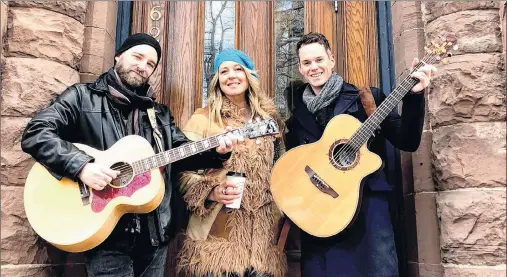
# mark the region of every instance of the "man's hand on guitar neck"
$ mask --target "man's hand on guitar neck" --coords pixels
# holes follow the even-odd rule
[[[224,136],[219,139],[219,145],[216,149],[216,151],[220,154],[225,154],[230,152],[237,146],[238,142],[243,142],[244,140],[243,136],[234,134],[231,131],[234,129],[230,126],[227,126],[225,130],[227,132]]]
[[[83,168],[78,176],[81,181],[88,186],[96,190],[102,190],[109,183],[114,179],[115,179],[120,172],[111,169],[102,165],[94,163],[87,163]]]
[[[426,64],[420,68],[415,72],[411,74],[411,77],[415,78],[419,80],[419,83],[414,86],[411,91],[415,94],[418,94],[424,91],[425,88],[429,86],[432,73],[436,73],[437,69],[433,65],[427,64]],[[415,57],[412,63],[411,70],[419,63],[419,60]]]

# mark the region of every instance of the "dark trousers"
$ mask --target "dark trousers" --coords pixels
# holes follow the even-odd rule
[[[167,251],[167,244],[156,247],[151,244],[147,226],[142,226],[141,233],[137,234],[128,233],[122,228],[118,226],[108,238],[100,245],[89,251],[85,252],[86,268],[89,277],[163,277]]]
[[[358,215],[354,223],[347,229],[335,236],[325,239],[313,237],[303,232],[301,242],[301,277],[398,277],[398,264],[394,238],[388,203],[387,192],[371,192],[364,195],[362,204]]]

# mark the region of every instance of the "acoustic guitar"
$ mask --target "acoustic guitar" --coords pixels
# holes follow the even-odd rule
[[[357,213],[362,195],[362,184],[365,177],[378,170],[382,164],[381,158],[367,149],[367,143],[381,123],[411,89],[418,83],[418,79],[412,78],[409,74],[390,94],[367,120],[363,123],[351,116],[344,114],[335,116],[327,125],[322,136],[317,142],[296,147],[285,153],[276,163],[271,173],[271,191],[275,202],[281,209],[296,225],[309,234],[318,237],[328,237],[339,233],[352,223]],[[437,41],[426,47],[427,55],[415,67],[411,73],[417,70],[427,63],[432,64],[438,61],[447,54],[451,48],[455,48],[456,40],[452,35]]]
[[[156,154],[148,141],[140,136],[132,135],[122,138],[106,151],[100,151],[82,144],[73,144],[77,147],[95,158],[95,162],[104,165],[122,173],[101,191],[94,190],[85,185],[73,181],[67,178],[55,179],[46,168],[37,162],[31,169],[26,180],[24,192],[24,204],[27,217],[32,227],[38,235],[59,249],[71,252],[80,252],[88,250],[98,245],[106,239],[115,227],[121,216],[127,213],[147,213],[156,209],[163,199],[165,188],[164,180],[159,168],[171,163],[219,146],[219,138],[225,134],[220,134],[199,141],[193,142]],[[278,134],[279,130],[276,120],[270,119],[253,121],[239,129],[231,131],[250,139]]]

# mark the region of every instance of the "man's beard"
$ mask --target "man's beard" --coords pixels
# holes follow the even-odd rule
[[[124,84],[133,88],[136,88],[141,87],[147,83],[148,82],[148,78],[143,77],[141,74],[136,72],[137,76],[137,78],[130,75],[131,71],[135,71],[136,70],[131,70],[127,68],[125,68],[122,64],[118,63],[117,66],[116,71],[120,79]]]

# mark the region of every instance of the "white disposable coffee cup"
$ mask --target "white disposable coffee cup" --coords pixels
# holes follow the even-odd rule
[[[226,176],[226,179],[227,183],[231,183],[236,185],[238,187],[236,188],[240,193],[239,198],[235,199],[233,203],[231,204],[227,204],[226,207],[229,208],[235,209],[239,209],[241,202],[244,189],[246,180],[246,176],[244,173],[236,172],[228,172]]]

